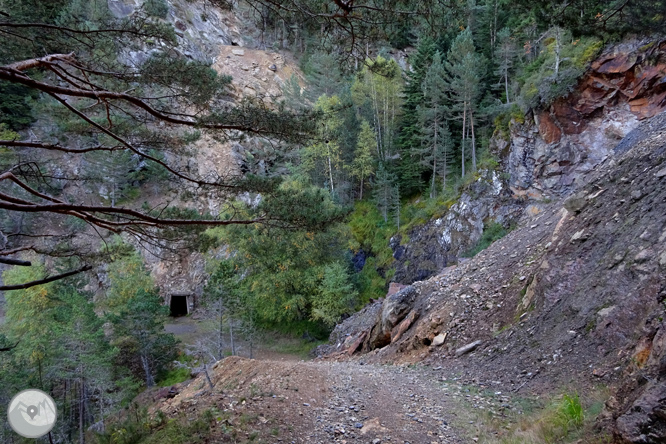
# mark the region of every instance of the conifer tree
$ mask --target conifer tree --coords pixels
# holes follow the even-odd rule
[[[366,59],[367,65],[355,80],[352,86],[352,96],[354,104],[358,107],[369,107],[373,126],[377,137],[377,158],[383,162],[391,162],[396,157],[395,140],[400,112],[402,84],[402,79],[399,66],[395,60],[377,56],[376,60]]]
[[[390,214],[395,210],[397,201],[399,203],[399,189],[395,175],[387,170],[383,163],[380,162],[375,178],[373,186],[373,195],[375,203],[385,222],[388,222]]]
[[[359,200],[363,200],[364,180],[374,172],[374,155],[377,143],[375,133],[366,120],[363,120],[361,124],[361,130],[359,134],[358,142],[353,163],[351,167],[352,176],[360,180],[359,196]]]
[[[462,121],[461,156],[462,177],[465,175],[465,150],[468,138],[471,138],[471,145],[472,169],[476,169],[475,113],[481,93],[481,83],[484,66],[484,58],[476,52],[471,31],[467,28],[457,36],[447,54],[447,60],[445,64],[447,75],[448,88],[453,104],[453,111],[458,119]]]
[[[435,197],[437,193],[436,180],[438,176],[442,179],[442,187],[446,187],[446,177],[449,167],[449,162],[452,156],[452,148],[451,137],[446,120],[449,109],[445,78],[446,74],[440,52],[435,52],[432,64],[428,70],[423,85],[424,103],[417,108],[420,123],[422,127],[422,143],[419,152],[422,165],[431,170],[430,198]]]
[[[341,73],[339,61],[330,53],[320,51],[313,54],[308,60],[304,68],[308,81],[308,87],[304,93],[313,101],[322,95],[331,96],[338,94],[343,86],[344,78]]]
[[[176,347],[177,341],[172,334],[164,333],[164,325],[168,311],[157,291],[147,292],[140,290],[123,306],[114,313],[109,314],[108,318],[113,326],[114,344],[128,352],[125,356],[133,361],[141,368],[146,386],[151,388],[155,383],[158,373],[176,358],[177,351]]]
[[[511,35],[511,31],[507,28],[503,28],[497,35],[497,47],[495,51],[495,56],[497,64],[497,69],[494,73],[500,77],[500,84],[504,83],[506,105],[510,104],[511,100],[509,85],[509,74],[513,67],[517,53],[516,45]]]
[[[312,315],[313,319],[321,321],[330,326],[334,325],[340,319],[341,315],[352,311],[358,295],[358,291],[354,288],[347,269],[339,260],[323,267],[321,271],[323,277],[319,287],[319,293],[312,303]]]
[[[402,107],[402,119],[398,139],[398,144],[400,155],[399,163],[397,167],[401,188],[406,196],[420,190],[422,186],[421,178],[422,166],[421,159],[417,152],[420,150],[422,139],[421,127],[417,113],[417,107],[423,103],[424,98],[422,84],[436,48],[435,44],[428,36],[419,40],[417,50],[410,59],[411,69],[407,71],[404,92],[404,101]]]

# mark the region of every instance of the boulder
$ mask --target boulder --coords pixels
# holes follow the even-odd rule
[[[398,341],[405,331],[407,331],[417,318],[418,318],[419,314],[416,310],[412,310],[397,326],[393,328],[391,335],[391,343]]]
[[[443,333],[441,333],[439,334],[433,338],[432,343],[433,346],[440,346],[444,344],[447,335]]]
[[[366,344],[365,348],[369,350],[383,347],[391,343],[393,330],[411,311],[417,296],[417,292],[413,286],[409,286],[396,293],[387,297],[384,301],[380,312],[379,312]],[[412,323],[408,323],[404,328],[403,333]],[[417,316],[416,313],[411,316]]]
[[[661,443],[666,442],[666,381],[650,381],[640,397],[634,402],[629,409],[616,420],[616,429],[615,433],[623,442],[634,443]]]

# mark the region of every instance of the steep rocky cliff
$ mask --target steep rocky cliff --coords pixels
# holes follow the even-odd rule
[[[666,41],[635,40],[610,47],[596,60],[571,94],[557,100],[545,110],[530,111],[522,124],[516,122],[512,125],[510,142],[496,142],[496,149],[505,153],[505,168],[511,174],[510,186],[515,193],[535,197],[567,194],[586,182],[586,175],[611,154],[615,145],[637,127],[640,121],[658,114],[666,108]]]
[[[497,171],[481,171],[478,179],[462,193],[461,197],[444,216],[412,229],[407,243],[402,244],[399,235],[391,240],[396,271],[393,280],[405,284],[428,278],[438,273],[448,264],[455,263],[461,255],[475,245],[489,222],[496,222],[508,227],[520,218],[524,211],[533,215],[537,213],[543,201],[570,194],[588,181],[591,172],[602,162],[613,155],[614,149],[621,141],[626,145],[635,136],[627,137],[643,120],[655,116],[666,108],[666,40],[633,40],[607,48],[592,65],[571,94],[557,100],[545,110],[530,110],[522,121],[511,121],[509,140],[505,140],[501,132],[497,132],[491,142],[491,149],[502,162]]]
[[[496,170],[484,170],[479,172],[478,179],[468,186],[457,201],[451,206],[444,216],[430,221],[424,225],[416,227],[409,232],[409,242],[401,244],[402,236],[395,235],[390,242],[393,253],[395,273],[392,281],[407,284],[432,277],[450,264],[457,262],[459,257],[476,244],[482,236],[486,223],[491,220],[508,227],[522,215],[526,205],[524,200],[515,196],[511,191],[506,180]]]

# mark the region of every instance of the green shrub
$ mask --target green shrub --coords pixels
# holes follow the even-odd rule
[[[546,39],[547,44],[541,55],[524,68],[523,72],[519,79],[520,86],[520,100],[525,109],[540,106],[548,106],[557,98],[565,96],[571,92],[579,79],[597,55],[603,46],[603,41],[593,37],[585,37],[574,41],[568,33],[564,32],[561,38],[560,46],[560,68],[558,73],[554,74],[555,58],[555,48],[556,42],[554,38]]]
[[[361,271],[358,276],[358,281],[360,290],[359,301],[359,305],[362,306],[368,303],[370,299],[376,299],[386,296],[387,279],[381,276],[377,271],[375,258],[369,257],[366,261],[364,268]]]
[[[496,116],[494,120],[495,134],[500,134],[504,140],[510,140],[510,126],[512,119],[518,123],[524,123],[525,118],[524,114],[516,104],[512,104],[510,108],[502,112]]]
[[[165,0],[147,0],[144,4],[144,9],[146,13],[150,16],[152,16],[164,19],[167,17],[168,11],[168,5]]]
[[[158,380],[157,385],[162,387],[166,387],[183,382],[190,379],[190,369],[182,367],[178,368],[177,367],[168,370],[164,372],[160,379]]]
[[[474,247],[463,255],[463,257],[473,257],[481,251],[485,249],[498,239],[500,239],[510,232],[510,230],[506,229],[503,225],[496,222],[492,222],[486,225],[481,238],[478,242],[475,247]]]
[[[393,261],[392,251],[389,245],[389,240],[396,232],[396,227],[390,221],[386,223],[380,213],[372,202],[366,201],[356,202],[354,211],[351,213],[348,224],[351,230],[352,236],[359,246],[372,255],[376,257],[376,266],[382,268],[388,267]]]

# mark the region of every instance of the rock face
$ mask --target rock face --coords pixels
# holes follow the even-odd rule
[[[269,107],[279,100],[283,83],[293,75],[299,79],[303,77],[294,60],[287,55],[271,51],[252,49],[252,39],[244,33],[243,24],[233,11],[226,11],[208,3],[184,0],[167,0],[168,12],[163,21],[173,25],[177,38],[177,48],[168,48],[187,58],[207,63],[219,74],[233,77],[227,100],[238,101],[247,98],[261,101]],[[278,163],[277,152],[269,142],[263,139],[248,137],[239,142],[219,140],[219,136],[200,131],[200,138],[193,143],[192,155],[183,161],[182,170],[195,172],[208,181],[214,182],[220,178],[231,179],[244,173],[265,174],[280,174],[273,167]],[[204,258],[196,253],[183,257],[178,257],[160,252],[154,252],[168,257],[158,260],[150,252],[144,256],[167,304],[172,294],[187,295],[192,307],[196,306],[207,279],[204,269]],[[207,194],[194,185],[189,189],[191,196],[187,202],[181,202],[182,206],[196,209],[201,213],[220,214],[222,203],[216,193]],[[139,65],[163,48],[159,42],[148,42],[141,48],[128,48],[121,58],[130,65]],[[144,0],[108,0],[109,9],[115,17],[124,18],[141,13]]]
[[[666,41],[649,42],[635,41],[614,46],[602,54],[591,66],[574,91],[569,96],[555,101],[548,109],[528,113],[525,123],[512,125],[510,151],[506,164],[511,176],[511,186],[515,193],[538,195],[565,195],[585,183],[585,175],[609,156],[616,145],[645,119],[656,115],[666,108]]]
[[[169,6],[165,21],[173,25],[178,41],[177,51],[189,58],[202,61],[211,61],[217,56],[219,45],[233,45],[244,46],[244,42],[241,32],[241,25],[233,13],[199,2],[192,2],[184,0],[172,0],[166,2]],[[109,9],[114,16],[120,18],[128,17],[138,12],[145,0],[108,0]],[[130,60],[140,63],[145,59],[153,48],[145,48],[143,49],[129,49],[126,55]]]
[[[523,201],[514,197],[506,184],[496,171],[485,170],[479,172],[479,177],[461,196],[445,215],[411,230],[408,243],[401,245],[401,236],[395,236],[390,243],[395,261],[395,270],[394,281],[407,284],[426,279],[438,273],[451,262],[457,261],[458,257],[475,245],[481,237],[486,223],[492,220],[507,227],[520,217],[524,209]]]

